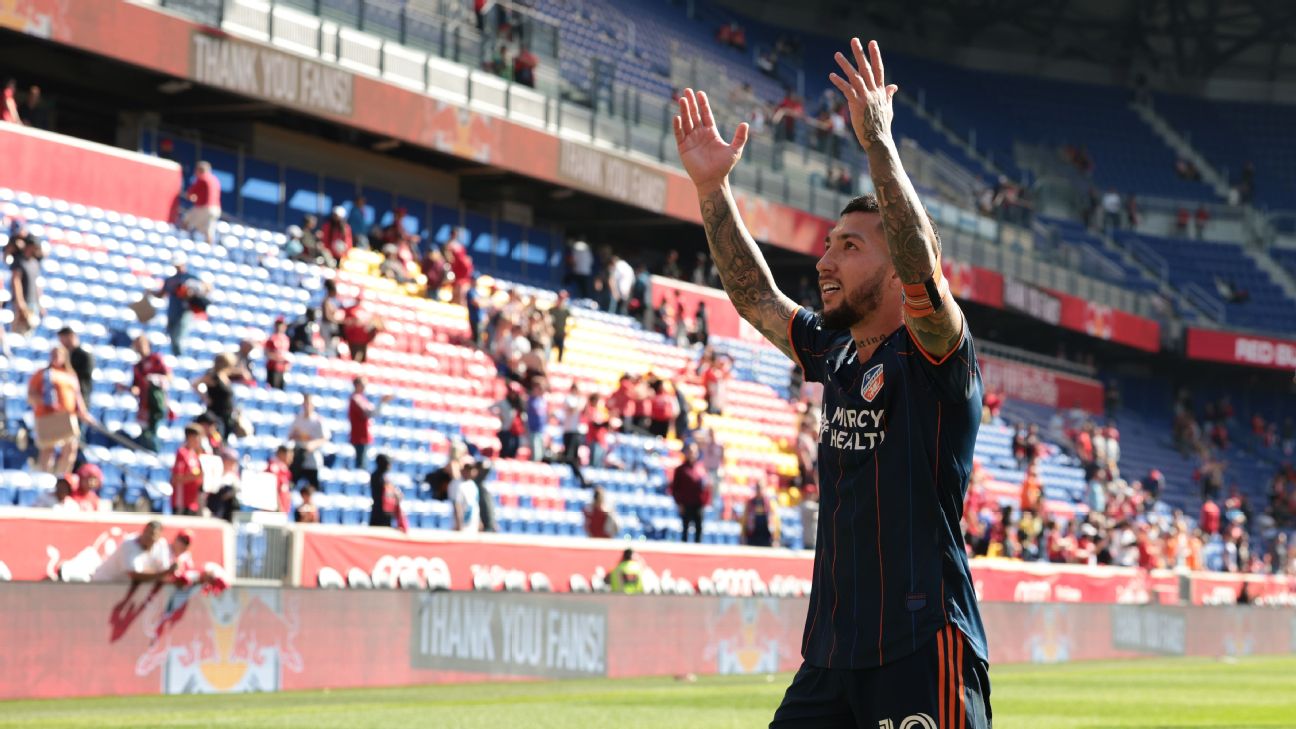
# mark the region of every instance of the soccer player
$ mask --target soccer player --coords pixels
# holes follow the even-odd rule
[[[772,727],[867,727],[871,729],[980,729],[990,727],[988,652],[959,525],[982,407],[983,386],[970,333],[941,273],[940,240],[901,164],[891,127],[895,86],[886,84],[879,47],[852,39],[853,63],[839,52],[835,58],[843,74],[829,77],[846,99],[856,137],[866,151],[876,192],[850,201],[826,240],[817,268],[824,309],[818,314],[800,308],[780,291],[741,218],[727,180],[747,141],[748,125],[739,124],[731,143],[719,136],[706,95],[686,89],[673,125],[681,160],[696,187],[710,251],[737,312],[803,368],[806,380],[824,383],[818,466],[820,508],[813,585],[802,649],[804,661],[773,718]]]

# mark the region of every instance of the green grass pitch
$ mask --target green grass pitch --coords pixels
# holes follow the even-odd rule
[[[394,727],[432,727],[452,729],[611,727],[618,729],[711,729],[765,727],[790,676],[779,676],[703,677],[695,682],[650,679],[459,685],[369,690],[340,690],[230,696],[187,696],[0,702],[0,726],[81,729],[176,727],[249,727],[321,729],[390,729]],[[1042,666],[1018,665],[991,669],[995,729],[1086,729],[1103,727],[1188,728],[1296,727],[1296,657],[1264,657],[1231,662],[1205,659],[1146,660]]]

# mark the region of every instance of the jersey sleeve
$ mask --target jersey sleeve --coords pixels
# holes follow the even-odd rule
[[[841,332],[824,331],[821,325],[821,317],[803,307],[799,307],[788,322],[788,338],[795,362],[803,371],[805,380],[809,382],[823,382],[826,369],[825,362],[828,355],[840,342]]]
[[[914,337],[911,331],[906,326],[906,335],[914,352],[912,359],[938,392],[941,399],[951,403],[973,403],[979,411],[983,395],[983,387],[972,336],[965,321],[959,345],[942,357],[937,358],[928,353]]]

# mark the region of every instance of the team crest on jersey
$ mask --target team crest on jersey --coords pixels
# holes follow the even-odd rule
[[[863,378],[863,383],[861,387],[861,395],[868,402],[872,402],[883,387],[884,381],[884,368],[883,364],[877,364],[866,372]]]

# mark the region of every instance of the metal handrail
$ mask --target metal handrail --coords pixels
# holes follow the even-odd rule
[[[1226,315],[1224,303],[1219,298],[1208,292],[1197,284],[1191,282],[1182,287],[1186,299],[1201,311],[1215,321],[1223,323]]]

